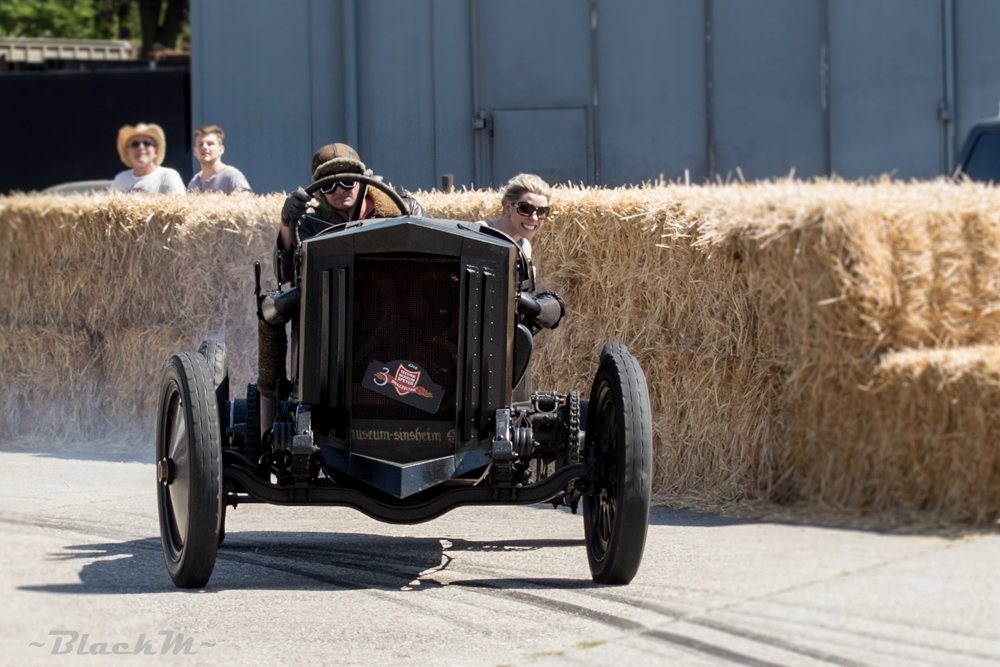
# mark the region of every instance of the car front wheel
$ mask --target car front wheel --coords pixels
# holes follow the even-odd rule
[[[161,538],[166,567],[175,585],[181,588],[201,588],[206,585],[214,568],[219,543],[222,518],[222,470],[219,413],[212,375],[205,357],[195,353],[182,353],[172,357],[167,364],[161,385],[156,444],[157,470],[157,493]]]
[[[633,579],[641,562],[649,519],[652,469],[652,434],[650,405],[645,377],[638,362],[622,344],[607,344],[604,349],[592,389],[588,410],[585,450],[587,458],[596,465],[598,481],[584,499],[584,517],[587,552],[593,581],[604,584],[627,584]]]

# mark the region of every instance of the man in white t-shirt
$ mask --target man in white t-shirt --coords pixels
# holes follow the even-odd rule
[[[160,125],[140,123],[135,126],[126,125],[119,129],[117,146],[120,158],[130,168],[116,175],[110,188],[111,191],[177,194],[184,194],[185,190],[182,179],[176,170],[161,166],[165,156],[166,146],[165,135]]]
[[[221,157],[225,150],[223,143],[225,134],[218,125],[205,125],[194,131],[195,155],[201,167],[201,171],[192,178],[187,187],[190,192],[208,192],[217,191],[229,194],[240,191],[252,192],[245,176],[236,168],[222,162]]]

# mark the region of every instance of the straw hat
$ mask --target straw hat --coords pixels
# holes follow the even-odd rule
[[[133,165],[128,153],[127,145],[134,136],[147,136],[157,142],[157,152],[154,160],[155,166],[160,166],[165,158],[166,144],[164,131],[159,125],[155,124],[138,123],[136,126],[126,125],[119,129],[117,144],[118,153],[123,163],[131,169]]]

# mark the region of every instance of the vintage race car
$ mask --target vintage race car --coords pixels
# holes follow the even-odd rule
[[[200,588],[208,584],[225,531],[226,507],[246,503],[352,507],[379,521],[404,524],[425,522],[460,506],[552,503],[576,509],[582,500],[587,553],[594,582],[624,585],[633,579],[642,558],[649,517],[652,457],[651,415],[645,376],[636,359],[619,342],[605,345],[587,402],[578,392],[535,391],[528,387],[534,334],[559,322],[562,302],[550,294],[535,295],[529,265],[516,243],[499,231],[473,223],[402,216],[397,218],[350,222],[327,229],[296,246],[292,286],[284,291],[261,292],[259,262],[256,267],[260,378],[240,397],[230,398],[226,346],[220,341],[205,341],[198,352],[177,353],[166,363],[159,400],[156,448],[160,528],[166,568],[178,588]],[[348,178],[384,191],[405,214],[407,207],[393,189],[374,178],[339,173],[311,184],[308,193]],[[285,323],[290,323],[290,371],[285,378]]]

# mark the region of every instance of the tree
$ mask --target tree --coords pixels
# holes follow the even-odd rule
[[[137,0],[139,8],[142,30],[142,45],[140,53],[147,57],[156,45],[170,49],[176,49],[180,38],[186,27],[189,19],[189,0]]]
[[[189,0],[0,0],[0,37],[38,37],[142,40],[138,57],[147,57],[156,46],[169,49],[187,46],[179,42],[188,35]]]
[[[138,37],[141,32],[139,24],[137,8],[133,0],[94,0],[95,10],[94,26],[95,30],[95,37],[101,39],[116,39],[131,40]]]
[[[95,8],[92,0],[3,0],[0,4],[0,37],[43,37],[88,38],[93,37],[93,23]]]

